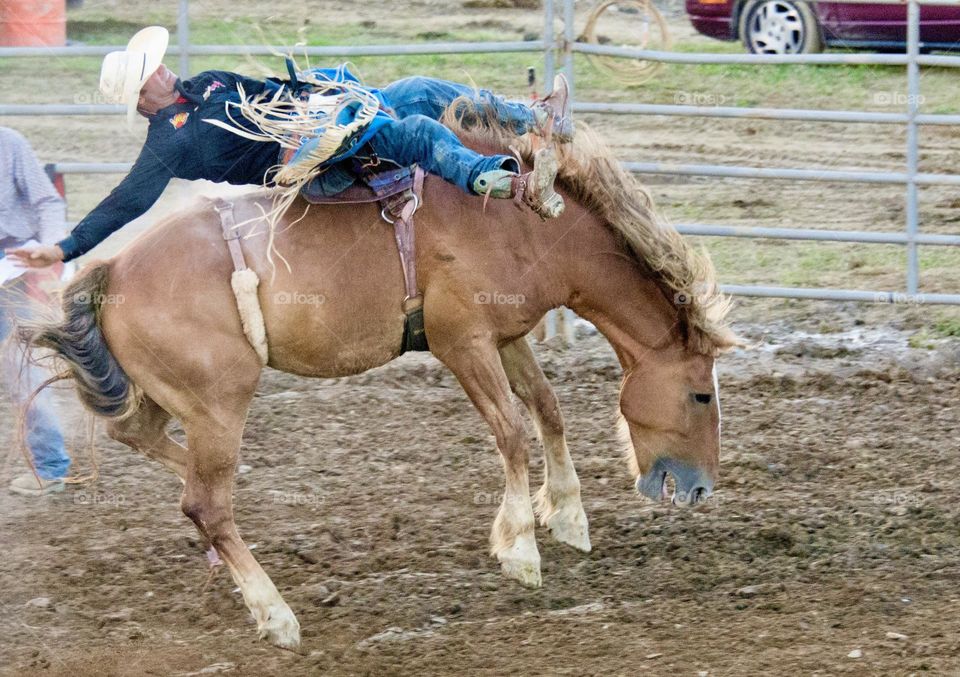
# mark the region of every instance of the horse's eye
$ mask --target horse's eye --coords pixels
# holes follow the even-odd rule
[[[712,396],[711,394],[694,394],[694,398],[697,403],[704,404],[708,404],[711,402]]]

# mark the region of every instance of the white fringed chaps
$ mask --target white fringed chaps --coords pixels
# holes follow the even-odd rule
[[[246,338],[257,354],[263,366],[267,366],[268,358],[268,348],[265,330],[265,324],[258,296],[259,278],[254,270],[248,269],[233,272],[231,279],[231,285],[236,299],[242,326]]]

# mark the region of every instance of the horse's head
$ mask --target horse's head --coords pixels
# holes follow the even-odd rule
[[[718,387],[713,356],[683,351],[676,358],[664,359],[661,353],[641,361],[626,372],[621,386],[620,405],[622,429],[630,441],[628,455],[632,469],[637,476],[636,485],[638,492],[654,500],[668,498],[667,482],[668,476],[674,477],[675,489],[672,499],[675,505],[688,506],[704,501],[711,495],[718,474],[720,443],[720,411]]]

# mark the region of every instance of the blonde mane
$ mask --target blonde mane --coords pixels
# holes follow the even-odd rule
[[[585,123],[578,122],[573,143],[560,145],[558,184],[571,196],[598,216],[619,236],[638,263],[656,279],[663,293],[676,309],[690,349],[698,353],[716,354],[737,345],[738,340],[724,322],[730,307],[729,299],[719,290],[714,267],[705,251],[696,251],[684,237],[657,215],[650,193],[634,176],[627,172],[598,134]],[[516,150],[528,163],[533,159],[528,137],[519,137],[497,123],[491,111],[475,106],[469,99],[460,98],[450,104],[442,121],[455,132],[463,137],[504,149]]]

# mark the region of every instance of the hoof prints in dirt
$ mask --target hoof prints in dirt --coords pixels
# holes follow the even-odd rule
[[[960,469],[956,407],[960,394],[956,370],[931,382],[908,371],[864,365],[840,377],[817,371],[782,374],[738,372],[737,357],[722,380],[725,446],[718,492],[704,508],[682,511],[646,503],[635,495],[612,430],[619,371],[602,342],[588,339],[567,355],[540,354],[564,406],[571,450],[581,478],[594,549],[585,555],[555,542],[538,527],[544,588],[531,591],[503,578],[486,552],[488,531],[502,490],[502,473],[490,434],[452,378],[430,358],[408,357],[375,373],[340,381],[307,381],[269,371],[250,415],[236,488],[238,525],[302,623],[302,653],[282,652],[256,640],[256,631],[228,573],[221,571],[208,584],[203,545],[178,509],[179,481],[126,448],[103,442],[100,483],[38,501],[2,495],[0,535],[4,544],[0,663],[9,674],[195,674],[205,669],[231,674],[401,672],[503,673],[517,670],[588,673],[707,671],[711,674],[757,674],[790,667],[792,672],[951,672],[960,669],[960,640],[957,635],[960,517],[952,488]],[[533,451],[533,480],[543,477],[539,451]]]

